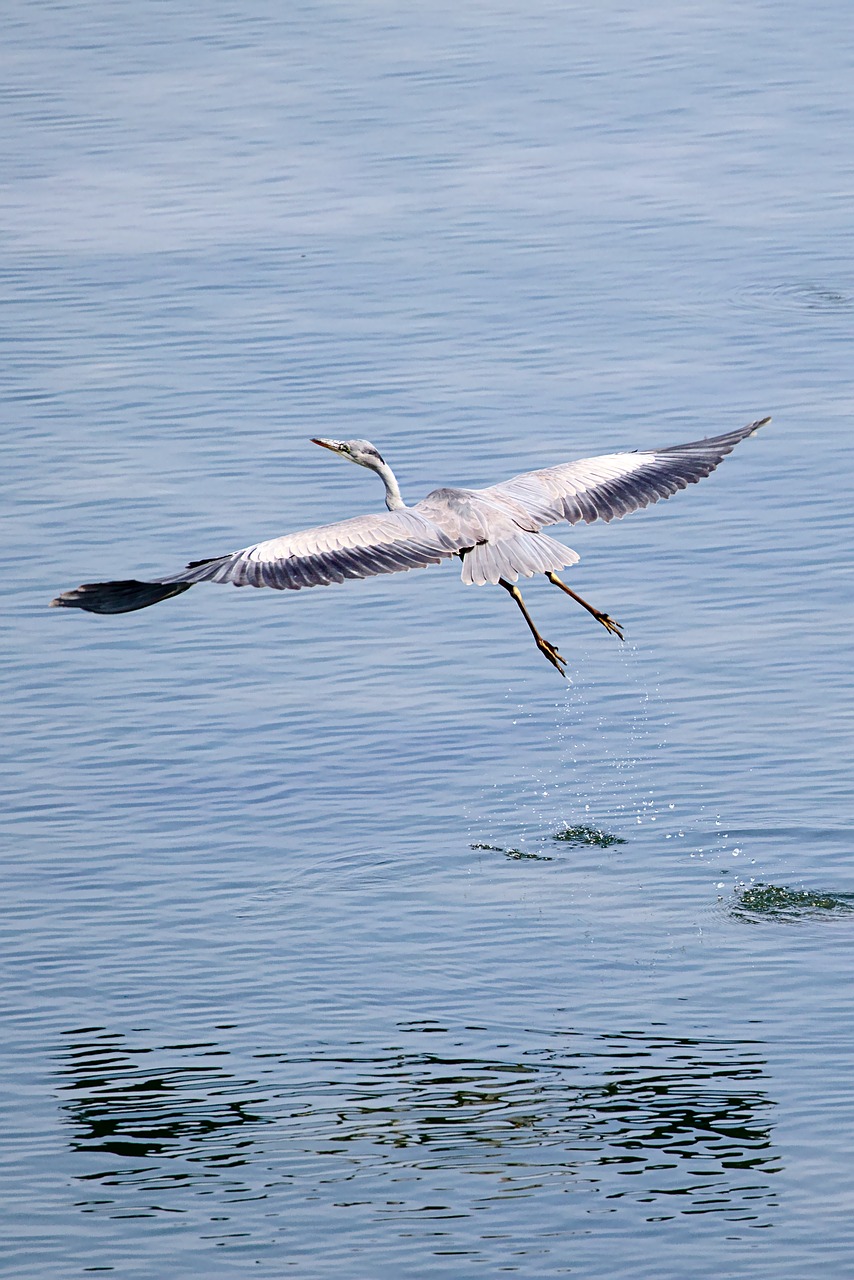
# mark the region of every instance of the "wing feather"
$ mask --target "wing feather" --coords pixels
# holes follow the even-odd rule
[[[615,519],[667,497],[710,474],[728,453],[770,419],[764,418],[731,433],[687,444],[648,451],[614,453],[522,474],[503,483],[480,490],[442,488],[434,491],[414,507],[349,519],[276,538],[218,558],[190,563],[181,572],[146,582],[127,580],[89,584],[61,594],[51,604],[99,613],[123,613],[145,608],[203,581],[287,590],[296,590],[424,567],[463,554],[462,581],[481,584],[566,567],[576,562],[578,554],[538,532],[544,524]]]
[[[582,460],[522,474],[502,483],[478,491],[494,502],[510,507],[521,506],[540,527],[565,520],[571,524],[601,519],[607,522],[666,498],[709,475],[736,445],[771,419],[763,418],[733,432],[687,444],[655,450],[617,453]]]
[[[178,573],[157,580],[162,583],[191,584],[204,581],[287,590],[296,590],[413,569],[439,563],[457,553],[461,545],[433,521],[414,508],[373,515],[361,516],[259,543],[232,554],[206,561],[192,563]]]

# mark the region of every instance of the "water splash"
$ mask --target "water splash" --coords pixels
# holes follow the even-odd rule
[[[626,839],[598,828],[581,824],[565,828],[552,836],[553,840],[563,842],[573,846],[593,846],[601,848],[608,848],[614,845],[623,845],[627,843]]]
[[[755,923],[764,921],[781,922],[795,922],[854,915],[854,894],[801,890],[759,882],[737,886],[729,910],[733,917]]]
[[[662,838],[676,830],[674,806],[660,803],[656,794],[656,757],[664,745],[663,705],[656,685],[649,685],[637,664],[637,651],[629,644],[612,650],[620,665],[610,667],[607,683],[578,673],[568,682],[563,696],[549,707],[516,704],[510,711],[510,732],[515,745],[513,774],[500,782],[494,781],[481,793],[478,814],[469,813],[469,828],[474,848],[490,844],[509,856],[511,842],[517,857],[549,858],[544,849],[558,840],[570,848],[607,848],[627,842],[629,830],[656,822],[664,813],[668,820],[662,823]],[[532,761],[526,771],[516,761]]]

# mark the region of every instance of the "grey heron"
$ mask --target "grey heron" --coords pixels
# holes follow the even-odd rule
[[[357,517],[263,541],[233,553],[190,563],[181,571],[149,581],[124,580],[87,584],[61,594],[50,604],[100,614],[132,612],[184,592],[197,583],[210,582],[294,590],[418,568],[459,556],[464,584],[497,584],[508,592],[520,610],[541,654],[564,676],[566,663],[556,647],[539,634],[517,585],[518,578],[540,573],[584,608],[610,633],[623,639],[622,629],[610,616],[588,603],[556,575],[579,560],[577,553],[540,531],[547,525],[616,519],[667,497],[709,475],[735,446],[771,419],[763,418],[729,433],[687,444],[650,450],[613,453],[528,472],[484,489],[438,488],[410,508],[404,503],[393,471],[370,441],[315,438],[312,442],[376,473],[384,482],[387,512]]]

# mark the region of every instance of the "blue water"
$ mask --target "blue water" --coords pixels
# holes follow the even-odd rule
[[[209,1276],[403,1277],[805,1277],[854,1275],[852,852],[851,558],[854,46],[841,0],[684,6],[290,4],[10,4],[0,54],[0,235],[5,579],[2,984],[2,1274],[26,1280],[110,1272],[133,1280]],[[205,587],[140,614],[108,619],[46,608],[51,596],[82,581],[160,573],[292,529],[382,507],[379,481],[311,446],[314,434],[374,439],[412,502],[438,484],[485,484],[522,470],[609,450],[673,444],[732,429],[770,412],[775,420],[697,488],[617,524],[554,531],[582,554],[571,585],[626,627],[624,646],[543,581],[525,589],[536,623],[570,660],[567,684],[542,659],[504,593],[463,587],[453,566],[295,595]]]

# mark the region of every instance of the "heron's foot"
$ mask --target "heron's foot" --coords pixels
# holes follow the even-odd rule
[[[603,625],[608,632],[615,635],[622,641],[624,641],[623,627],[607,614],[594,609],[593,614],[594,618]]]
[[[565,677],[565,671],[566,661],[560,654],[557,648],[541,636],[537,636],[536,641],[538,649],[555,668],[561,676]]]

